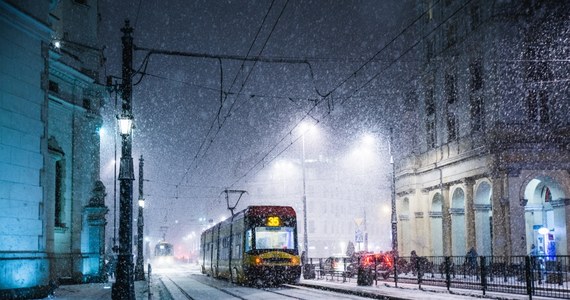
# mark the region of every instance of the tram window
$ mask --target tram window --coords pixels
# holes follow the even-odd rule
[[[294,227],[257,227],[255,233],[255,245],[256,249],[294,249]]]
[[[252,250],[252,231],[251,229],[247,231],[246,230],[245,246],[245,250],[246,252]]]

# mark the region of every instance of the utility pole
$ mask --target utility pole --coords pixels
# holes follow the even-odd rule
[[[130,25],[127,19],[125,25],[121,30],[123,32],[122,41],[123,48],[122,65],[122,81],[121,85],[122,95],[122,113],[119,119],[119,124],[121,128],[122,145],[121,150],[121,157],[119,173],[120,189],[120,209],[119,232],[119,248],[118,261],[116,275],[116,281],[113,285],[112,290],[112,300],[135,300],[133,273],[132,238],[132,206],[134,173],[133,166],[133,160],[131,155],[132,149],[132,133],[131,135],[133,117],[131,104],[132,100],[132,71],[133,39],[132,35],[133,29]]]
[[[144,218],[143,213],[144,205],[145,199],[144,201],[143,184],[144,179],[143,172],[144,160],[142,154],[139,160],[139,197],[138,204],[137,231],[137,256],[135,270],[135,280],[139,281],[141,280],[145,280],[144,269],[143,244],[143,239],[144,231],[143,233],[144,225]]]
[[[394,255],[398,255],[398,247],[397,224],[396,200],[395,183],[395,167],[393,155],[392,151],[393,135],[393,131],[394,130],[390,129],[390,140],[389,144],[390,162],[392,166],[391,191],[391,218],[392,240],[392,250]]]

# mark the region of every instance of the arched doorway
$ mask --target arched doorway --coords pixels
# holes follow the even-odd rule
[[[529,181],[524,188],[525,216],[527,252],[529,252],[532,244],[536,244],[540,254],[551,256],[558,255],[567,255],[567,242],[566,211],[565,202],[566,196],[563,187],[553,178],[546,176],[537,176]]]
[[[464,192],[461,188],[457,188],[453,193],[451,206],[452,238],[452,255],[457,256],[465,255],[466,251],[465,222],[465,196]]]
[[[429,213],[430,217],[431,237],[432,253],[433,256],[443,256],[443,239],[442,210],[443,198],[440,193],[436,193],[432,199],[431,208]]]
[[[492,255],[492,229],[491,188],[491,184],[487,181],[482,181],[477,184],[474,195],[474,207],[475,229],[476,247],[479,254],[484,256],[488,256]]]

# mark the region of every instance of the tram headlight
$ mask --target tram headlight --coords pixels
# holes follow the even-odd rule
[[[294,256],[291,259],[291,264],[294,265],[299,265],[299,261],[300,261],[298,257]]]

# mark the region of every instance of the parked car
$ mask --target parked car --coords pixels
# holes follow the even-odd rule
[[[380,276],[384,279],[387,279],[393,271],[394,262],[394,258],[391,253],[385,252],[387,253],[374,253],[366,254],[360,257],[359,269],[360,268],[365,271],[370,272],[374,279]]]
[[[352,261],[350,257],[344,256],[331,256],[326,259],[321,267],[321,275],[330,274],[341,274],[345,276],[350,277],[356,274],[356,265]]]

